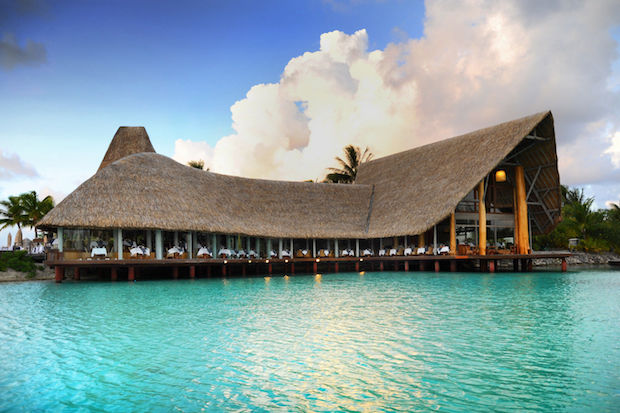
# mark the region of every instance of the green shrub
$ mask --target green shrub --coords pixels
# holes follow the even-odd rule
[[[3,252],[0,256],[0,271],[5,271],[9,268],[13,269],[17,271],[28,273],[29,278],[33,278],[36,274],[37,268],[32,257],[28,256],[26,251],[23,250],[21,251]]]

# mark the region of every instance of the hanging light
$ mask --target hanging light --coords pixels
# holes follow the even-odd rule
[[[506,171],[501,169],[499,170],[497,170],[495,174],[495,181],[498,182],[505,182],[506,180]]]

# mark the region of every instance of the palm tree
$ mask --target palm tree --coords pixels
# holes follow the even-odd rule
[[[24,224],[35,229],[35,237],[39,236],[35,225],[54,207],[54,201],[51,196],[47,196],[43,199],[39,201],[38,195],[35,190],[20,195],[19,198],[21,199],[23,211],[25,216]]]
[[[330,172],[326,177],[325,181],[335,183],[352,183],[355,181],[358,169],[361,164],[372,159],[373,155],[367,146],[363,152],[358,146],[348,145],[344,148],[345,160],[339,157],[334,158],[340,164],[340,168],[328,168]]]
[[[12,226],[17,226],[19,230],[24,222],[25,224],[26,217],[20,196],[9,196],[8,200],[0,201],[0,230]]]

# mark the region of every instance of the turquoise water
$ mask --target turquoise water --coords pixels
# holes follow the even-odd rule
[[[28,283],[0,285],[0,411],[189,411],[393,411],[620,411],[620,271],[579,272],[514,274],[348,273],[290,277],[104,283]]]

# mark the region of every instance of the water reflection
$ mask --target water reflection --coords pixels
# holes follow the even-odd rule
[[[478,274],[390,273],[359,272],[310,276],[296,276],[167,282],[66,284],[36,283],[0,286],[0,410],[102,409],[114,404],[120,410],[200,410],[401,410],[443,409],[455,411],[524,410],[613,410],[618,381],[617,367],[620,363],[620,285],[613,273]]]

